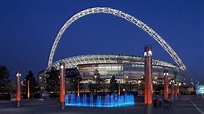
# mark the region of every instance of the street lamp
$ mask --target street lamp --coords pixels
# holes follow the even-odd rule
[[[152,95],[153,91],[152,82],[152,46],[148,45],[146,47],[145,45],[144,52],[144,73],[145,83],[144,98],[145,109],[144,113],[147,114],[151,114],[152,112]]]
[[[98,87],[97,82],[97,76],[95,75],[94,77],[95,81],[95,85],[94,90],[96,94],[97,92],[97,85]]]
[[[126,76],[126,83],[128,83],[128,80],[129,76]]]
[[[94,79],[95,77],[95,83],[97,83],[97,76],[95,74]]]
[[[177,101],[178,88],[178,85],[180,84],[176,83],[175,84],[174,90],[175,88],[174,93],[175,97],[175,101]]]
[[[120,82],[119,80],[118,91],[118,95],[120,95]]]
[[[166,100],[167,102],[168,98],[168,70],[164,70],[164,100]]]
[[[65,104],[65,63],[63,62],[64,63],[60,63],[60,101],[61,109],[64,110],[65,106],[64,102]]]
[[[81,95],[80,94],[80,90],[79,83],[79,76],[77,76],[77,96]]]
[[[174,101],[174,86],[175,82],[174,79],[171,79],[171,98],[172,104]]]
[[[28,79],[27,84],[27,97],[29,101],[30,95],[30,81]]]
[[[17,86],[16,90],[17,89],[16,91],[16,95],[17,107],[20,107],[21,93],[20,85],[21,87],[20,83],[20,79],[21,75],[20,71],[17,71],[16,78],[17,76],[17,84],[16,82]]]

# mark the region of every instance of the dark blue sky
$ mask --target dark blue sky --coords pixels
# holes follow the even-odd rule
[[[36,77],[38,72],[46,68],[51,47],[59,30],[66,21],[72,16],[82,10],[93,7],[100,6],[108,7],[120,10],[133,16],[142,21],[155,30],[159,35],[163,37],[176,52],[182,60],[191,76],[195,80],[200,80],[204,85],[204,50],[204,21],[204,0],[194,0],[153,0],[132,0],[126,1],[94,0],[1,0],[0,5],[0,56],[0,65],[5,65],[9,70],[11,74],[11,78],[15,80],[15,73],[17,69],[21,70],[23,77],[28,73],[28,70],[32,70]],[[171,58],[157,42],[145,32],[136,26],[125,20],[108,14],[94,14],[83,17],[70,25],[62,36],[55,53],[54,61],[70,56],[88,54],[127,54],[143,56],[144,45],[149,44],[153,45],[153,58],[163,60],[175,64],[175,63]]]

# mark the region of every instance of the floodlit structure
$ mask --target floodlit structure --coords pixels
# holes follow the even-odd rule
[[[95,83],[94,78],[94,73],[96,69],[98,70],[101,77],[101,78],[105,80],[105,83],[109,83],[111,76],[115,75],[118,82],[123,83],[129,82],[137,84],[141,82],[140,81],[144,76],[144,57],[137,56],[131,55],[123,55],[103,54],[96,54],[94,55],[84,55],[65,58],[57,61],[52,64],[52,67],[55,67],[58,71],[60,68],[60,63],[63,62],[65,63],[65,68],[68,74],[70,68],[71,69],[74,68],[78,67],[81,77],[82,75],[82,79],[81,83]],[[164,84],[164,81],[158,79],[164,78],[163,73],[165,69],[168,69],[169,73],[169,83],[171,79],[175,77],[175,71],[177,75],[175,80],[178,82],[183,82],[184,80],[183,75],[184,77],[184,72],[178,68],[178,67],[173,64],[166,62],[154,59],[152,61],[153,74],[152,72],[153,78],[153,84],[160,83]],[[47,68],[48,72],[51,67],[51,66]]]
[[[187,71],[185,66],[180,58],[170,45],[156,32],[150,27],[146,24],[133,16],[119,10],[106,7],[95,7],[93,8],[89,8],[79,12],[74,15],[66,21],[59,31],[52,46],[49,57],[47,71],[49,72],[50,68],[54,66],[57,70],[61,69],[59,67],[60,62],[65,62],[65,68],[66,72],[69,72],[69,69],[78,68],[81,76],[82,76],[82,80],[80,83],[86,84],[87,83],[96,83],[96,76],[94,76],[94,71],[98,69],[101,78],[103,79],[105,83],[110,83],[110,78],[114,75],[118,83],[123,84],[129,82],[132,84],[140,84],[144,78],[144,58],[142,57],[126,55],[100,55],[102,54],[94,55],[88,55],[76,56],[63,59],[53,62],[55,51],[62,36],[65,31],[72,23],[81,18],[88,15],[92,14],[101,13],[110,14],[124,19],[135,25],[144,31],[152,37],[170,56],[174,60],[177,65],[171,64],[163,61],[157,60],[152,60],[152,74],[153,84],[164,84],[163,76],[164,69],[168,69],[169,73],[169,80],[174,79],[177,83],[181,84],[186,77],[190,80],[190,76]]]
[[[100,13],[110,14],[124,19],[130,22],[140,28],[147,33],[156,41],[162,46],[164,50],[168,53],[178,66],[180,70],[184,71],[185,73],[185,77],[191,79],[190,74],[189,76],[187,69],[186,71],[186,66],[185,66],[180,58],[170,45],[157,33],[150,27],[146,24],[141,21],[133,16],[119,10],[110,8],[108,7],[95,7],[93,8],[89,8],[79,12],[71,17],[71,18],[67,20],[63,26],[61,28],[58,33],[52,46],[51,51],[49,57],[48,63],[48,67],[52,66],[54,54],[57,47],[59,40],[60,42],[61,37],[65,31],[72,23],[81,18],[87,15],[93,14]]]

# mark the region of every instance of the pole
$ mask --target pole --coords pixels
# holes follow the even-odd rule
[[[168,70],[164,70],[164,100],[167,101],[168,99]]]
[[[180,93],[180,88],[179,90],[180,84],[176,85],[178,86],[177,91],[178,96]]]
[[[152,114],[152,95],[153,91],[152,84],[152,46],[148,45],[146,47],[145,45],[144,52],[144,69],[145,83],[144,98],[145,96],[144,100],[145,108],[144,113],[147,114]]]
[[[80,94],[79,81],[78,79],[77,88],[77,96],[81,95]]]
[[[29,101],[30,95],[30,81],[28,79],[28,81],[27,84],[28,82],[27,87],[28,85],[27,90],[27,96]]]
[[[17,71],[16,78],[17,76],[17,83],[15,84],[17,84],[16,88],[17,86],[16,91],[16,95],[17,107],[20,107],[21,94],[20,85],[20,78],[21,76],[20,71]]]
[[[177,83],[175,83],[174,89],[175,101],[177,101]]]
[[[60,63],[60,101],[61,109],[64,110],[65,108],[65,63]]]
[[[173,78],[172,80],[171,78],[171,100],[173,104],[174,102],[174,83],[175,83]]]
[[[118,91],[118,95],[120,95],[120,82],[119,80]]]

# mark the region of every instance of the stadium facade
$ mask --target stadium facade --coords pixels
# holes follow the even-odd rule
[[[101,78],[106,82],[104,83],[109,83],[110,81],[111,76],[115,75],[117,82],[124,83],[128,82],[127,81],[127,80],[134,84],[138,84],[143,77],[144,75],[144,57],[136,56],[132,55],[108,54],[97,54],[93,55],[84,55],[65,58],[57,61],[52,64],[52,67],[54,67],[58,70],[60,69],[59,67],[61,62],[65,62],[65,69],[79,68],[78,69],[83,80],[79,83],[94,83],[94,73],[97,69],[99,73]],[[175,81],[179,83],[183,83],[184,81],[184,72],[179,69],[176,65],[166,62],[154,59],[152,61],[152,67],[153,83],[163,83],[163,79],[164,75],[163,74],[165,69],[168,69],[169,77],[169,83],[171,79],[175,79]],[[48,66],[47,70],[51,69]]]

